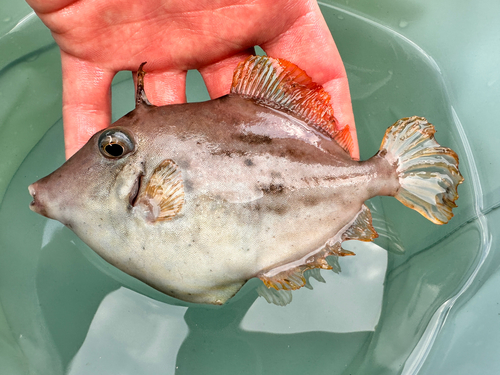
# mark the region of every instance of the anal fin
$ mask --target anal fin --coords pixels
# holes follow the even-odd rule
[[[341,242],[347,240],[352,240],[371,241],[378,236],[372,225],[371,211],[363,204],[361,209],[353,220],[341,231],[340,240],[336,237],[330,241],[320,250],[312,254],[310,254],[296,261],[279,266],[264,272],[258,276],[268,288],[272,288],[278,291],[283,290],[295,290],[307,285],[308,281],[304,273],[309,270],[318,269],[335,269],[327,260],[327,257],[332,256],[338,257],[356,255],[352,252],[341,248]]]
[[[269,288],[262,284],[257,288],[257,293],[261,296],[265,298],[267,302],[280,306],[284,306],[288,304],[292,301],[292,294],[290,290],[277,290],[273,288]]]
[[[304,274],[305,271],[315,269],[332,269],[332,267],[325,258],[329,256],[344,256],[355,255],[352,252],[342,249],[339,241],[333,244],[326,244],[320,251],[294,262],[279,266],[263,273],[258,276],[268,288],[273,288],[277,290],[295,290],[307,285],[307,280]]]
[[[352,223],[342,235],[342,241],[350,240],[371,241],[379,236],[378,235],[372,224],[372,218],[370,210],[367,206],[363,204],[361,209]]]

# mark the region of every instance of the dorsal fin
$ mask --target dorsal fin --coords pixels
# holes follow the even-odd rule
[[[145,105],[150,106],[152,105],[149,101],[145,93],[144,88],[144,77],[146,73],[143,69],[143,68],[146,63],[147,62],[143,62],[140,66],[137,72],[137,78],[136,99],[136,107],[140,105]]]
[[[234,73],[232,82],[231,93],[254,99],[260,103],[278,109],[286,109],[302,120],[318,130],[323,131],[336,141],[341,147],[349,153],[353,150],[353,143],[348,126],[337,131],[337,121],[334,116],[333,109],[330,104],[330,96],[321,85],[316,84],[304,71],[292,63],[282,59],[277,59],[266,56],[251,56],[238,65]]]

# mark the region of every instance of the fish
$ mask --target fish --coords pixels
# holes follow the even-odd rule
[[[440,146],[434,138],[435,128],[423,117],[414,116],[400,119],[387,129],[378,152],[367,161],[352,159],[353,144],[349,125],[340,126],[334,115],[329,94],[300,68],[287,60],[265,56],[251,56],[235,68],[230,94],[205,102],[155,106],[148,101],[144,87],[144,64],[137,70],[136,107],[107,128],[96,133],[78,152],[52,173],[29,186],[32,201],[29,206],[34,212],[59,221],[70,229],[101,257],[117,268],[168,295],[187,302],[221,305],[233,297],[248,280],[258,277],[263,283],[260,293],[268,300],[280,304],[289,303],[291,291],[308,285],[308,275],[334,267],[330,259],[354,254],[342,248],[342,242],[350,240],[371,241],[377,237],[366,200],[376,196],[392,196],[437,224],[445,224],[452,218],[458,197],[457,186],[463,182],[457,154],[449,148]]]

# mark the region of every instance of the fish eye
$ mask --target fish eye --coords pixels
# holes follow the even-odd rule
[[[98,143],[101,154],[106,157],[115,159],[120,158],[133,151],[135,147],[132,138],[122,130],[114,129],[110,129],[105,131],[100,135]]]

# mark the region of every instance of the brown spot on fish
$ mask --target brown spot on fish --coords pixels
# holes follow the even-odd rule
[[[304,206],[312,207],[316,206],[321,203],[323,199],[317,196],[306,196],[300,200],[306,205]]]
[[[220,156],[225,156],[229,157],[238,156],[245,156],[247,153],[241,150],[229,150],[219,149],[215,149],[210,151],[211,155]]]
[[[189,169],[191,165],[191,162],[186,158],[181,158],[183,159],[176,160],[177,165],[182,169],[185,170]]]
[[[248,205],[251,209],[257,212],[261,211],[262,206],[258,203],[252,203]]]
[[[287,205],[281,204],[277,204],[279,205],[270,205],[266,206],[266,209],[269,211],[281,216],[287,213],[287,212],[289,208]]]
[[[266,135],[260,135],[252,133],[245,133],[243,134],[239,134],[237,137],[240,141],[246,143],[254,145],[265,144],[269,144],[272,142],[272,138]]]
[[[280,194],[284,193],[285,189],[284,185],[280,184],[270,184],[270,185],[262,187],[261,190],[262,190],[264,194]]]
[[[280,157],[293,159],[298,160],[303,160],[305,157],[305,153],[301,150],[289,147],[288,147],[280,153]]]
[[[191,180],[187,179],[185,180],[184,181],[184,190],[187,192],[189,192],[193,191],[193,184]]]
[[[250,203],[246,205],[246,207],[260,214],[273,213],[281,216],[287,213],[289,209],[289,208],[286,204],[276,203],[260,204],[262,203]]]
[[[245,165],[248,166],[254,166],[254,164],[252,160],[250,159],[245,159],[244,162]]]

